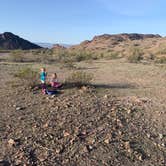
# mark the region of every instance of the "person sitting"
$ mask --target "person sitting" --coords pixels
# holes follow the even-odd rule
[[[56,88],[60,88],[62,85],[62,84],[58,82],[57,75],[55,72],[54,75],[53,73],[50,79],[50,83],[52,87]]]

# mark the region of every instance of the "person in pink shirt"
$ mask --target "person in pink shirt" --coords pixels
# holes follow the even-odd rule
[[[52,87],[56,88],[60,88],[62,85],[62,84],[58,82],[57,75],[55,72],[54,75],[53,73],[50,79],[50,83]]]

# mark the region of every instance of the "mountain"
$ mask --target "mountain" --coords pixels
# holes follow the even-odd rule
[[[39,43],[35,43],[38,45],[44,48],[52,48],[54,44],[50,43],[45,43],[41,42]]]
[[[145,42],[146,45],[149,44],[149,47],[151,43],[150,41],[157,40],[159,40],[163,38],[159,35],[149,34],[143,34],[133,33],[129,34],[125,33],[122,34],[117,34],[113,35],[109,34],[99,35],[101,36],[96,36],[91,40],[87,40],[83,42],[78,45],[75,45],[70,48],[70,50],[81,50],[98,51],[104,51],[110,49],[114,49],[118,48],[125,49],[125,47],[127,47],[135,45],[140,45]],[[146,42],[148,41],[150,42],[148,43]]]
[[[0,34],[0,49],[11,50],[20,49],[24,50],[33,49],[37,49],[41,48],[41,47],[24,39],[19,37],[19,36],[12,34],[14,33],[9,32],[5,32],[5,33]]]
[[[35,43],[38,45],[44,48],[52,48],[56,45],[58,45],[68,48],[72,46],[72,45],[67,44],[63,44],[59,43],[59,44],[45,43],[41,42],[42,43]]]

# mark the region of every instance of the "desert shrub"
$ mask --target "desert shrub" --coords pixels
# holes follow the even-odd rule
[[[27,86],[30,87],[35,87],[33,86],[37,85],[39,78],[38,73],[30,68],[24,68],[22,69],[15,74],[15,77],[19,78],[22,82],[22,84]]]
[[[103,53],[103,58],[104,58],[108,60],[114,59],[118,59],[121,58],[120,53],[121,52],[116,52],[114,51],[110,52],[106,51],[108,52]]]
[[[154,62],[162,64],[166,64],[166,57],[159,57],[161,58],[156,58],[158,59]]]
[[[158,51],[158,55],[159,54],[161,55],[166,54],[166,48],[162,48],[162,49]]]
[[[73,61],[77,62],[86,61],[92,59],[90,60],[94,60],[98,59],[97,55],[96,55],[93,53],[85,51],[79,51],[74,53],[76,54],[72,56]]]
[[[108,54],[106,58],[109,59],[119,59],[120,58],[118,52],[113,52],[109,54],[109,56]]]
[[[23,51],[19,50],[15,50],[17,51],[12,51],[10,55],[10,58],[12,62],[24,62],[25,60],[25,58],[23,54],[24,54]]]
[[[62,64],[62,67],[69,69],[75,69],[76,67],[73,61],[71,60],[73,59],[67,59],[69,60],[65,60]]]
[[[155,60],[156,57],[153,53],[149,53],[148,58],[150,60]]]
[[[93,75],[82,71],[76,71],[78,72],[74,72],[66,79],[65,83],[66,81],[66,84],[71,84],[77,87],[85,86],[91,83],[92,79],[93,79]]]
[[[128,61],[132,63],[137,63],[141,61],[142,59],[143,61],[143,54],[142,50],[141,50],[137,48],[136,48],[132,50],[131,49],[131,53],[128,57]]]

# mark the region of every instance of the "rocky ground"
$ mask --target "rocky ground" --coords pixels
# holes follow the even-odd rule
[[[37,165],[77,166],[93,166],[108,166],[112,165],[137,166],[153,166],[162,166],[166,165],[166,134],[164,128],[165,126],[159,128],[155,123],[151,123],[151,120],[146,111],[152,107],[152,101],[147,98],[126,96],[114,96],[110,90],[105,90],[104,93],[100,93],[97,88],[91,87],[84,87],[80,89],[74,88],[62,88],[57,95],[53,96],[42,95],[40,90],[31,91],[23,86],[17,85],[13,80],[11,73],[14,71],[13,66],[1,65],[0,70],[1,83],[0,92],[0,101],[1,105],[0,110],[0,165],[16,165],[33,166]]]

